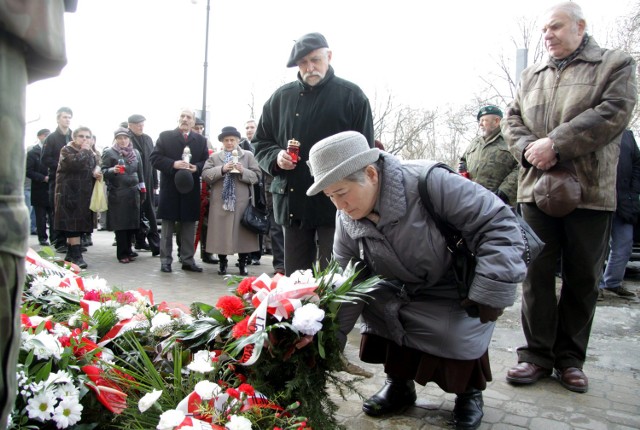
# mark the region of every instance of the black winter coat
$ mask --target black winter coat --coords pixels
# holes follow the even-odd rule
[[[620,147],[620,155],[617,170],[617,178],[616,182],[617,200],[616,214],[626,223],[635,224],[640,213],[640,151],[633,136],[633,132],[627,129],[623,132]]]
[[[310,148],[322,139],[343,131],[356,131],[362,133],[369,143],[370,147],[374,147],[374,135],[372,114],[369,102],[362,90],[355,84],[335,76],[333,68],[330,66],[324,79],[317,86],[309,86],[302,81],[298,72],[298,80],[284,85],[277,90],[264,105],[262,114],[252,143],[255,149],[255,156],[262,169],[274,177],[270,190],[273,196],[274,215],[277,223],[283,225],[298,224],[306,227],[331,226],[335,224],[336,209],[329,199],[322,193],[309,197],[306,192],[313,182],[307,164]],[[286,149],[288,140],[296,138],[300,143],[300,161],[295,169],[289,171],[279,170],[276,163],[277,155],[282,149]]]
[[[49,192],[49,183],[44,181],[48,174],[48,168],[41,163],[41,157],[42,149],[41,145],[38,144],[33,146],[27,153],[26,166],[26,175],[31,181],[31,198],[30,202],[32,206],[45,207],[50,207]]]
[[[140,192],[138,186],[143,180],[144,175],[142,163],[138,162],[141,158],[139,151],[135,150],[136,158],[133,162],[125,161],[125,174],[115,174],[114,167],[122,156],[112,147],[104,150],[102,154],[101,168],[105,182],[107,186],[108,206],[107,229],[111,231],[126,230],[135,230],[139,228],[140,224]]]
[[[151,166],[150,157],[154,147],[151,137],[143,133],[142,135],[138,136],[130,132],[131,140],[133,147],[139,152],[142,162],[144,174],[144,180],[147,190],[151,193],[158,188],[158,184],[157,171]]]
[[[60,157],[60,150],[72,140],[72,133],[70,129],[66,135],[61,132],[59,128],[56,128],[56,130],[47,136],[43,143],[43,150],[41,157],[41,161],[48,170],[50,180],[56,181],[56,174]]]
[[[180,129],[176,129],[162,132],[158,138],[150,159],[152,166],[160,172],[160,190],[157,217],[164,220],[177,221],[198,221],[200,216],[200,178],[203,166],[209,156],[206,139],[197,133],[190,132],[187,142],[185,142]],[[185,146],[189,146],[192,155],[191,163],[197,167],[197,171],[193,173],[194,187],[189,193],[182,194],[176,189],[174,177],[177,170],[172,167],[176,160],[181,160]]]

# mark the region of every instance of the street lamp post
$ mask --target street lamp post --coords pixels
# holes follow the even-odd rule
[[[204,69],[203,86],[202,105],[202,109],[201,118],[204,123],[207,130],[208,130],[206,118],[207,106],[206,102],[207,92],[207,80],[208,58],[208,51],[209,29],[210,3],[210,0],[207,0],[206,11],[206,21],[205,42],[205,46],[204,63],[203,67]]]

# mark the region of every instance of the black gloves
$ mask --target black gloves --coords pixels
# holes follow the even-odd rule
[[[465,308],[473,306],[477,307],[478,311],[478,316],[483,324],[491,321],[495,321],[503,314],[504,310],[503,308],[494,308],[487,305],[481,304],[474,301],[468,299],[464,299],[461,304],[462,307]]]

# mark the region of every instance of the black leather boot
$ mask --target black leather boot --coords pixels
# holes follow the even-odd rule
[[[413,405],[417,398],[414,381],[403,379],[390,377],[388,376],[383,387],[379,391],[364,402],[362,408],[365,413],[370,416],[378,416],[397,411],[405,407]]]
[[[456,430],[475,430],[480,426],[483,415],[483,400],[482,391],[475,389],[471,389],[466,392],[461,394],[457,394],[453,411],[453,417],[452,421],[455,426]]]
[[[71,251],[71,256],[72,262],[82,269],[86,269],[88,267],[87,263],[83,260],[82,253],[82,246],[80,245],[72,245],[71,247],[70,245]]]
[[[248,276],[248,272],[246,268],[247,263],[248,265],[249,258],[249,254],[239,254],[239,272],[241,276]]]
[[[217,273],[220,275],[226,275],[227,273],[227,256],[225,255],[219,255],[219,269]]]

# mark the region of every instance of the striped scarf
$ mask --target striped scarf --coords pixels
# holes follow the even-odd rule
[[[223,209],[229,211],[235,211],[236,196],[235,191],[235,180],[231,172],[227,172],[224,176],[222,194],[223,205]],[[225,164],[232,160],[232,152],[225,152],[224,164]]]

